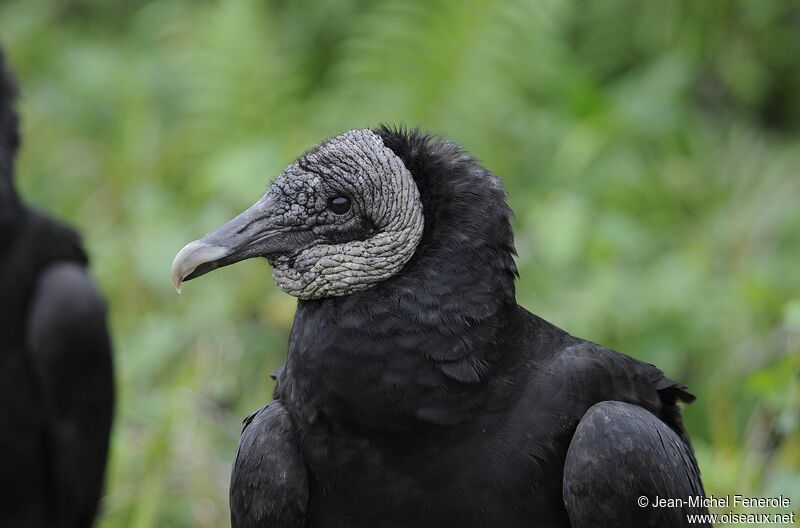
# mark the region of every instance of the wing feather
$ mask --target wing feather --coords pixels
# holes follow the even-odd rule
[[[297,445],[297,431],[288,413],[280,402],[276,400],[268,404],[245,419],[232,474],[230,493],[232,524],[233,528],[251,528],[269,526],[275,528],[304,528],[308,493],[307,473],[301,453]]]
[[[670,499],[686,499],[704,495],[697,464],[690,448],[675,431],[650,412],[639,406],[616,401],[605,401],[592,406],[581,420],[571,442],[566,458],[563,481],[563,499],[573,527],[609,527],[626,526],[649,527],[683,527],[690,526],[686,515],[708,513],[706,509],[685,504],[678,507],[652,507],[655,498]],[[638,501],[643,496],[647,498],[649,506],[641,507]]]
[[[28,346],[43,402],[49,448],[52,493],[57,519],[69,526],[90,526],[94,518],[103,483],[114,402],[113,375],[110,339],[106,324],[106,306],[97,288],[80,265],[66,262],[51,265],[39,279],[28,322]]]

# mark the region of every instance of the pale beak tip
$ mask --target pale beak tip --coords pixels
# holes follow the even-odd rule
[[[213,245],[198,240],[188,244],[177,253],[172,265],[172,285],[180,295],[181,291],[182,282],[188,277],[200,266],[204,264],[212,263],[228,255],[233,251],[230,248],[221,246]]]
[[[181,294],[182,282],[180,278],[176,275],[172,275],[172,284],[174,288],[178,294]]]

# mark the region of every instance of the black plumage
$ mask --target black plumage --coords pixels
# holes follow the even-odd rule
[[[14,189],[14,160],[19,144],[18,118],[14,107],[16,86],[0,52],[0,526],[35,528],[88,527],[92,525],[102,487],[113,408],[113,390],[111,346],[106,324],[106,307],[100,293],[86,272],[87,258],[78,235],[74,230],[23,204]]]
[[[690,402],[694,397],[655,367],[572,335],[518,306],[515,299],[516,270],[509,210],[501,183],[458,146],[417,132],[382,128],[374,132],[409,170],[420,193],[425,229],[413,255],[399,272],[371,287],[345,295],[299,301],[289,341],[287,363],[279,375],[274,400],[246,420],[233,471],[230,496],[234,527],[334,528],[381,527],[518,527],[687,526],[686,513],[706,510],[687,507],[673,512],[637,506],[638,496],[682,497],[704,494],[697,467],[680,415],[679,401]],[[177,282],[241,258],[184,267],[185,249],[177,260]],[[187,247],[191,250],[225,242],[220,232],[242,234],[236,223]],[[322,175],[325,171],[302,157],[299,165]]]

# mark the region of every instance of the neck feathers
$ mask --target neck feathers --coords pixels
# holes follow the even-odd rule
[[[412,174],[419,189],[425,213],[425,226],[422,240],[412,260],[404,271],[404,275],[434,283],[446,279],[450,285],[469,295],[479,306],[461,305],[461,313],[466,317],[483,314],[491,307],[498,308],[515,301],[514,282],[518,274],[513,258],[515,251],[510,221],[512,213],[505,201],[506,193],[499,179],[481,166],[457,144],[432,137],[418,130],[406,131],[382,127],[376,131],[387,146],[401,159]]]

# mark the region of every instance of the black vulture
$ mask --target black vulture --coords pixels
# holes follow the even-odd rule
[[[106,308],[100,293],[86,271],[87,259],[78,234],[69,227],[23,204],[14,187],[14,160],[20,141],[15,107],[16,85],[0,51],[0,526],[28,528],[82,528],[92,526],[102,487],[113,408],[113,388],[111,346],[106,324]]]
[[[666,377],[658,368],[570,334],[520,307],[515,301],[515,252],[505,191],[501,182],[458,145],[421,132],[385,127],[346,132],[305,153],[279,176],[255,205],[179,252],[172,267],[174,286],[220,267],[252,257],[266,257],[279,288],[299,299],[289,341],[287,363],[278,375],[274,400],[246,419],[233,468],[230,497],[234,527],[331,528],[430,527],[601,527],[688,526],[687,514],[707,512],[698,502],[704,494],[695,457],[681,420],[679,403],[693,400],[686,387]],[[685,499],[685,506],[669,508],[640,507],[639,502],[658,498]]]

